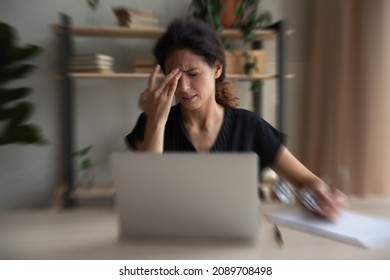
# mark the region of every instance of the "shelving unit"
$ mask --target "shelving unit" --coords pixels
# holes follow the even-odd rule
[[[74,150],[74,116],[75,100],[74,96],[75,92],[74,79],[134,79],[147,78],[149,74],[139,73],[72,73],[70,71],[70,63],[69,59],[75,52],[73,37],[100,37],[107,38],[111,37],[120,38],[145,38],[156,39],[164,33],[165,28],[159,27],[151,27],[146,29],[109,26],[73,26],[69,16],[62,14],[60,17],[60,24],[52,26],[53,31],[57,34],[60,40],[60,61],[61,65],[60,76],[62,100],[62,115],[63,149],[62,149],[64,161],[63,166],[63,171],[66,189],[64,193],[64,207],[70,207],[74,206],[75,202],[74,194],[75,188],[74,160],[72,154]],[[286,24],[284,21],[280,21],[263,30],[256,31],[256,40],[276,40],[277,52],[277,61],[276,74],[258,75],[251,76],[243,75],[227,75],[227,79],[245,81],[275,79],[277,83],[277,96],[278,100],[277,121],[278,130],[285,131],[285,81],[288,77],[285,72],[285,46]],[[232,40],[236,40],[241,39],[241,34],[239,30],[223,30],[220,34],[223,39]],[[255,92],[253,96],[254,111],[261,116],[261,108],[262,92]]]
[[[70,77],[71,77],[75,79],[103,79],[101,78],[110,79],[134,79],[145,78],[145,79],[149,77],[149,74],[145,73],[102,73],[104,74],[98,73],[69,73]],[[227,78],[233,80],[247,81],[256,80],[260,80],[275,79],[279,76],[275,75],[256,75],[250,76],[242,74],[227,74]],[[290,76],[286,76],[287,79]],[[158,76],[162,77],[162,75]]]
[[[142,28],[136,27],[128,28],[130,27],[110,26],[94,26],[86,25],[78,26],[64,25],[53,25],[52,27],[55,32],[60,35],[67,28],[72,36],[93,37],[104,37],[127,38],[158,38],[165,32],[165,28],[161,27],[154,27]],[[234,40],[241,39],[241,34],[239,30],[233,29],[224,29],[220,34],[221,38],[225,39]],[[270,29],[271,30],[259,30],[255,32],[256,38],[260,40],[274,39],[277,33],[275,31]]]

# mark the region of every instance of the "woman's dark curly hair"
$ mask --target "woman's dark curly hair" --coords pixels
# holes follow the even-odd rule
[[[192,18],[188,19],[176,19],[170,23],[164,35],[156,43],[153,53],[164,74],[166,75],[165,62],[170,53],[178,49],[188,49],[198,56],[202,57],[207,64],[211,67],[214,67],[217,61],[222,64],[223,68],[220,77],[216,79],[216,102],[223,106],[236,107],[238,106],[238,99],[234,94],[232,85],[229,82],[225,81],[225,71],[226,65],[223,45],[222,44],[218,35],[212,28],[202,21]]]

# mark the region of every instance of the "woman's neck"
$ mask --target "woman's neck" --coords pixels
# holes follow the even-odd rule
[[[215,127],[215,125],[220,125],[223,119],[224,113],[224,107],[216,102],[212,102],[207,106],[203,106],[196,110],[186,110],[181,107],[184,124],[188,127],[195,127],[200,130],[204,131],[213,130]]]

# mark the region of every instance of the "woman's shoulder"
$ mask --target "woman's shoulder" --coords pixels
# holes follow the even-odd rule
[[[246,121],[251,120],[255,121],[256,119],[258,121],[263,119],[254,112],[243,108],[236,108],[228,107],[227,111],[231,116],[237,120],[239,120]]]
[[[253,128],[259,128],[260,130],[269,129],[274,130],[278,130],[274,127],[268,122],[256,113],[252,111],[242,108],[233,108],[229,107],[228,111],[227,109],[229,115],[232,122],[239,126],[247,127],[249,126]]]

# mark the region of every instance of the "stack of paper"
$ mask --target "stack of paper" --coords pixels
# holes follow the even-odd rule
[[[113,62],[113,57],[103,54],[81,54],[71,57],[71,72],[94,73],[103,73],[112,72]]]
[[[328,238],[359,247],[374,249],[379,248],[385,245],[390,245],[390,220],[367,215],[352,211],[345,211],[342,215],[339,220],[335,222],[315,216],[304,209],[300,208],[291,208],[293,209],[274,212],[265,213],[267,220],[272,223],[294,229],[303,231]]]
[[[150,59],[144,58],[146,59],[137,58],[133,60],[134,68],[134,72],[137,73],[151,73],[154,68],[156,64],[155,59]]]

